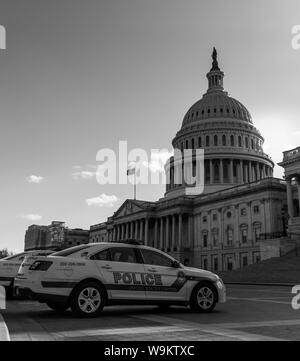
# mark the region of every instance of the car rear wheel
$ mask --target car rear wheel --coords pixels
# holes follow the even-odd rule
[[[207,313],[213,311],[216,305],[217,301],[217,293],[213,285],[207,282],[200,282],[194,289],[191,296],[190,302],[190,306],[193,311]]]
[[[94,317],[98,315],[102,310],[104,306],[106,297],[105,298],[105,293],[101,286],[94,282],[85,282],[76,287],[71,297],[71,308],[74,313],[82,317]]]
[[[57,312],[64,312],[69,308],[69,304],[65,303],[53,302],[48,302],[47,305],[48,307]]]

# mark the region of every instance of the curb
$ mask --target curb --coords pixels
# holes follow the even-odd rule
[[[10,341],[10,337],[9,334],[8,329],[4,320],[0,312],[0,342],[3,341]]]
[[[227,285],[244,285],[261,286],[273,286],[288,287],[292,287],[296,285],[298,283],[264,283],[246,282],[224,282],[226,286]],[[300,280],[299,283],[300,285]]]

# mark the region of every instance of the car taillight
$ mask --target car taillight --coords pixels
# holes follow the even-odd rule
[[[29,270],[43,271],[47,271],[52,264],[52,262],[48,261],[36,261],[30,266]]]

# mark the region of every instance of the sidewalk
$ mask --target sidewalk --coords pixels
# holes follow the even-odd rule
[[[2,316],[0,312],[0,341],[10,341],[10,338],[8,330],[5,322],[4,321],[3,317]]]

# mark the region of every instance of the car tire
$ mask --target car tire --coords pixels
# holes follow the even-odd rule
[[[101,286],[95,282],[88,281],[80,284],[76,287],[72,293],[70,303],[71,308],[74,313],[78,316],[88,318],[95,317],[100,314],[106,302],[106,296],[105,292]]]
[[[207,282],[202,282],[195,286],[195,287],[192,292],[190,300],[190,306],[193,311],[203,313],[208,313],[213,311],[216,305],[217,301],[217,292],[215,288],[211,283]]]
[[[53,310],[60,313],[63,312],[64,312],[69,308],[69,304],[61,302],[47,302],[47,306]]]

